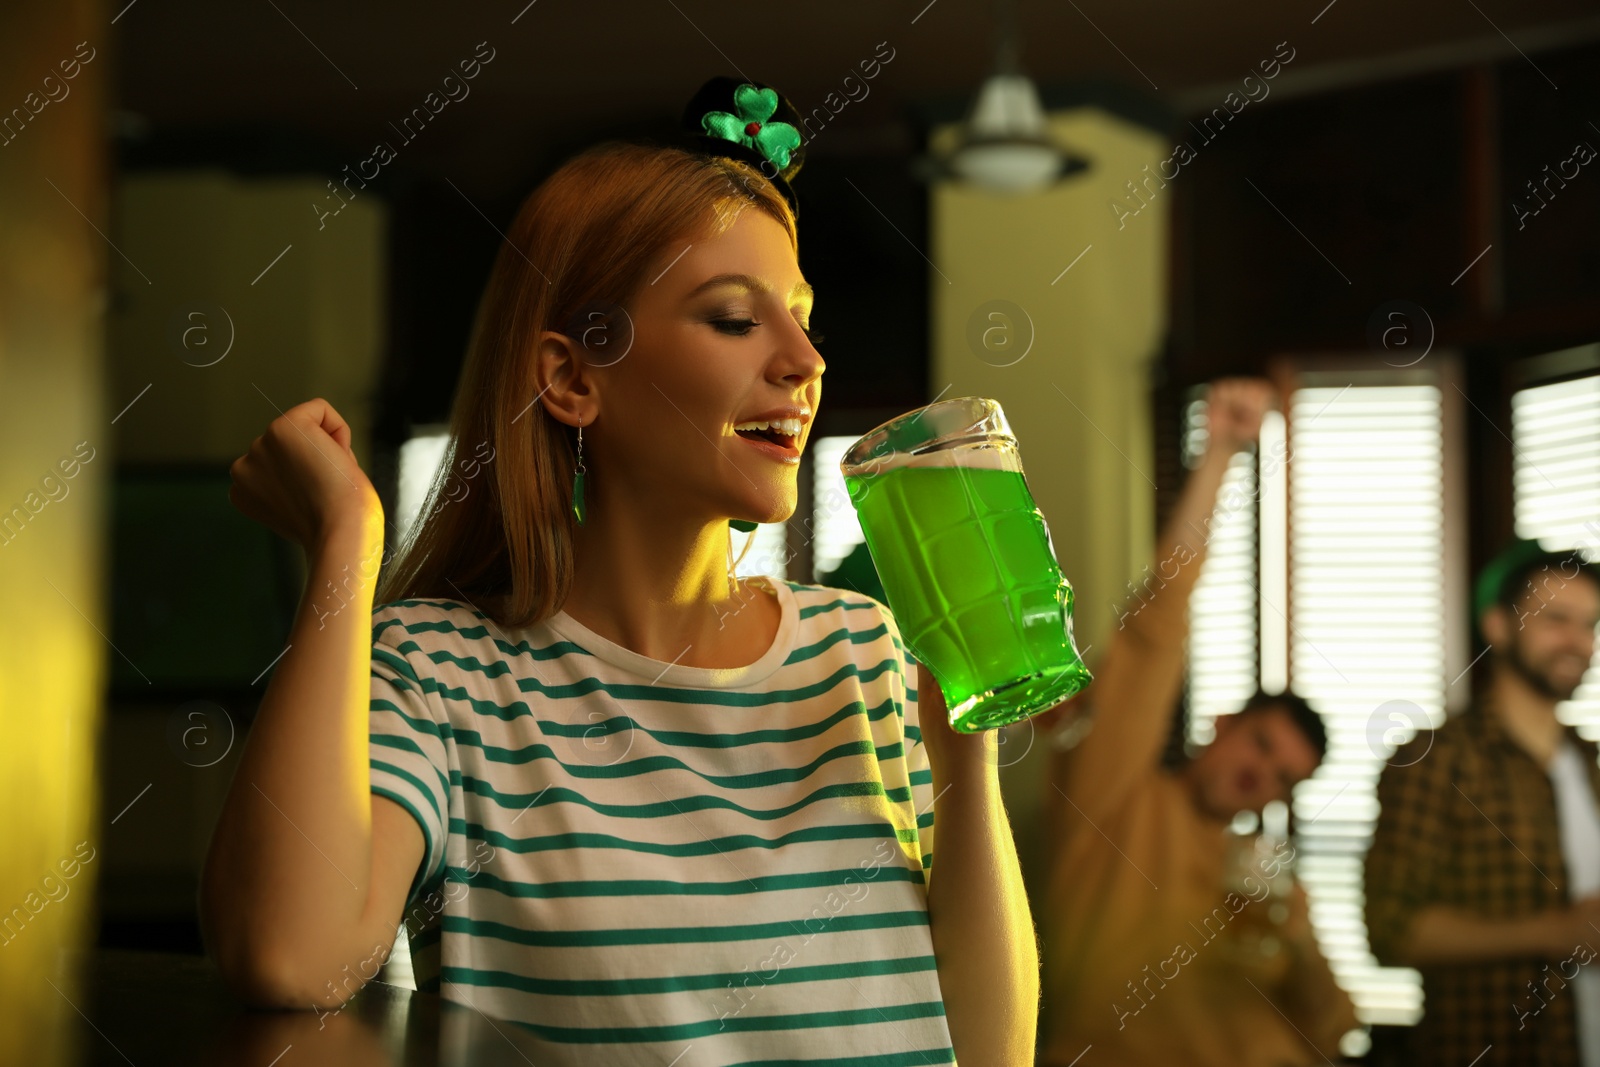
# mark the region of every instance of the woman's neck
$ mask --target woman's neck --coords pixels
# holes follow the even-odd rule
[[[725,521],[700,525],[668,518],[656,522],[600,521],[592,510],[574,542],[575,578],[563,611],[604,638],[646,657],[683,666],[728,668],[749,665],[770,648],[782,614],[774,594],[748,582],[735,585],[728,572],[729,532]]]

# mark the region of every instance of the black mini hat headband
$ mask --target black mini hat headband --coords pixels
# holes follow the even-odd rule
[[[699,151],[740,160],[755,168],[783,194],[796,218],[799,213],[799,204],[791,182],[803,165],[805,149],[799,126],[799,114],[788,100],[768,85],[722,75],[708,80],[687,104],[681,121],[690,146]]]

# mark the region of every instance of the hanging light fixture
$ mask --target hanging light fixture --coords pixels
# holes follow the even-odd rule
[[[1022,71],[1015,18],[1010,0],[999,0],[998,56],[995,71],[982,85],[962,129],[957,147],[924,172],[934,180],[954,178],[995,193],[1016,194],[1042,190],[1065,176],[1086,169],[1090,162],[1072,154],[1052,138],[1034,82]]]

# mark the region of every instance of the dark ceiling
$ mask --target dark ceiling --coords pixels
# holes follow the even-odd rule
[[[225,4],[113,0],[118,117],[124,131],[171,134],[199,128],[270,129],[319,139],[356,161],[384,138],[401,147],[407,168],[502,198],[555,155],[585,142],[671,118],[704,77],[735,72],[780,87],[804,113],[845,88],[845,79],[874,56],[893,56],[844,108],[812,150],[823,153],[907,152],[912,144],[907,108],[965,102],[994,63],[995,7],[970,0],[824,1],[784,8],[688,0],[579,3],[575,0],[511,0],[469,7],[413,3],[318,5],[302,0],[242,0]],[[1089,81],[1120,83],[1179,114],[1195,105],[1209,88],[1235,84],[1285,41],[1294,51],[1293,75],[1303,80],[1334,70],[1344,79],[1380,76],[1385,66],[1488,51],[1508,55],[1594,35],[1594,0],[1420,0],[1380,5],[1370,0],[1201,3],[1026,0],[1018,6],[1025,67],[1044,87]],[[446,104],[412,143],[403,143],[392,128],[482,43],[491,59],[467,85],[470,94]]]

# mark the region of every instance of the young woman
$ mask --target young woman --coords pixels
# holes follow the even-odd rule
[[[931,674],[906,656],[893,615],[865,595],[782,580],[734,580],[729,521],[782,522],[795,510],[797,464],[819,405],[821,373],[790,205],[758,169],[731,158],[668,147],[608,143],[571,160],[524,204],[492,269],[452,415],[452,450],[418,533],[376,589],[385,518],[336,411],[314,399],[277,418],[233,466],[235,506],[305,547],[311,577],[285,653],[275,669],[212,843],[202,887],[202,923],[215,961],[243,995],[260,1004],[333,1010],[378,969],[404,923],[419,986],[589,1051],[593,1063],[724,1064],[759,1062],[1031,1064],[1039,988],[1034,933],[1000,796],[993,735],[956,735]]]

